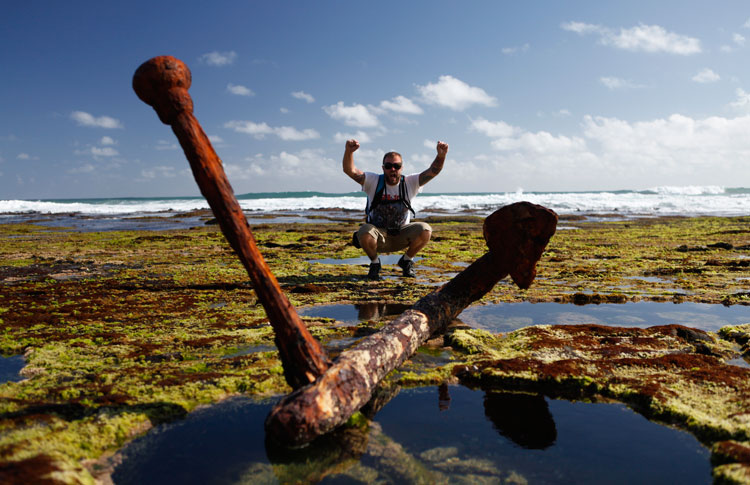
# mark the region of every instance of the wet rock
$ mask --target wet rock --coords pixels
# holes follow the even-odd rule
[[[713,464],[720,465],[730,463],[742,463],[750,465],[750,442],[740,442],[732,440],[717,442],[712,448],[711,460]]]
[[[292,287],[289,291],[292,293],[301,293],[305,294],[320,293],[325,293],[331,290],[327,287],[322,285],[318,285],[310,283],[299,285]]]
[[[436,447],[423,452],[418,456],[424,461],[432,463],[438,463],[443,462],[458,455],[458,449],[455,447]]]
[[[690,247],[686,245],[682,245],[674,249],[678,252],[705,252],[710,250],[707,246],[698,246]]]
[[[750,323],[739,325],[722,327],[719,331],[719,335],[724,339],[738,343],[742,346],[741,351],[744,356],[750,355]]]
[[[598,304],[607,303],[624,303],[628,301],[628,297],[621,294],[603,294],[595,293],[591,294],[578,292],[561,299],[561,302],[568,303],[572,303],[576,305]]]
[[[732,244],[724,242],[719,242],[707,245],[708,248],[719,249],[731,250],[735,247]]]

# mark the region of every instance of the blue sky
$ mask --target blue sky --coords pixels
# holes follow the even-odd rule
[[[345,139],[355,137],[363,144],[354,159],[361,169],[379,171],[382,154],[392,149],[403,153],[406,170],[422,171],[433,160],[437,139],[451,144],[444,172],[426,187],[425,192],[614,190],[689,185],[750,186],[750,6],[747,2],[649,1],[530,1],[399,1],[360,2],[326,1],[109,2],[31,0],[4,4],[0,26],[0,199],[14,199],[198,195],[198,190],[172,131],[131,90],[132,75],[141,63],[157,55],[173,55],[190,66],[195,114],[221,158],[236,193],[307,190],[345,193],[359,189],[340,169]]]

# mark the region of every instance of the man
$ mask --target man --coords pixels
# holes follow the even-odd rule
[[[422,172],[406,176],[402,175],[403,163],[401,155],[395,152],[386,153],[383,159],[383,175],[362,171],[355,167],[352,154],[361,146],[357,140],[352,139],[347,141],[343,158],[343,171],[363,188],[367,194],[366,221],[356,234],[355,239],[370,259],[368,278],[378,280],[381,267],[378,252],[391,252],[407,249],[397,264],[402,268],[404,277],[416,277],[413,258],[430,240],[432,229],[428,224],[421,222],[410,223],[410,215],[414,213],[411,207],[411,202],[421,190],[423,186],[442,171],[449,145],[441,141],[437,141],[437,155],[429,168]]]

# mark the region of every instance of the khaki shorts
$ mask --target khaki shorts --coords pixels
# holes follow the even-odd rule
[[[359,240],[363,234],[369,234],[377,240],[377,252],[387,253],[397,251],[408,247],[412,241],[421,235],[423,231],[432,231],[431,226],[423,222],[414,222],[401,227],[399,234],[394,236],[388,235],[385,229],[381,229],[371,224],[366,223],[361,226],[357,233]]]

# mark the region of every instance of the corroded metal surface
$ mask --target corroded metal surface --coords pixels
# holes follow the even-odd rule
[[[223,233],[244,265],[275,332],[275,340],[282,360],[286,381],[295,389],[313,381],[328,368],[329,362],[326,353],[309,332],[293,307],[281,290],[279,284],[261,255],[243,212],[235,197],[220,160],[193,113],[193,102],[187,91],[191,84],[191,75],[189,69],[182,61],[170,56],[160,56],[147,61],[138,68],[133,77],[133,88],[140,99],[153,107],[162,122],[171,126],[180,143],[189,162],[195,179],[218,221]]]
[[[526,202],[519,202],[505,207],[495,212],[485,219],[483,229],[485,240],[501,271],[509,273],[514,282],[522,289],[529,288],[536,275],[536,264],[539,260],[549,240],[556,230],[557,216],[554,212],[542,206]]]

